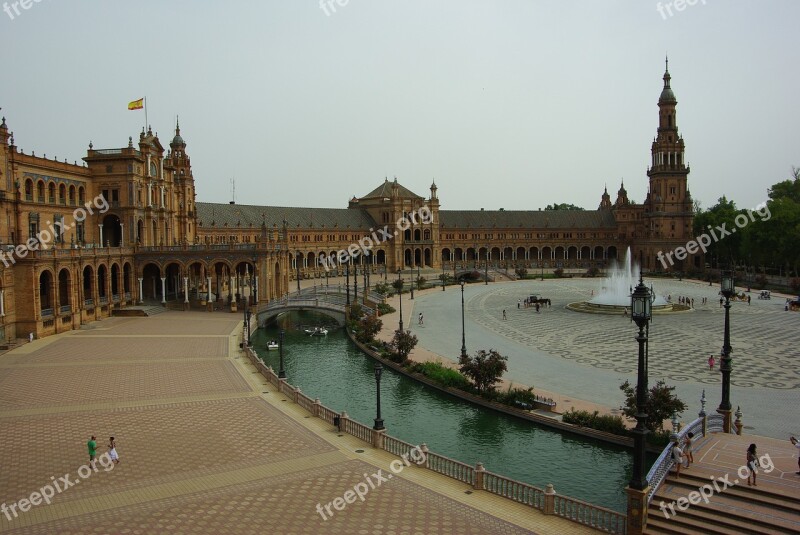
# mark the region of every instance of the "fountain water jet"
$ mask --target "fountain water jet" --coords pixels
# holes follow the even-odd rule
[[[610,269],[608,276],[604,279],[602,289],[589,301],[568,304],[568,308],[575,311],[614,314],[623,314],[625,309],[629,308],[631,304],[631,294],[634,287],[638,284],[639,266],[633,260],[629,246],[621,264],[616,264]],[[653,312],[674,311],[673,305],[657,294],[652,306]]]

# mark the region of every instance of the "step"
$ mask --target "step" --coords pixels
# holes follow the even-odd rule
[[[739,535],[753,533],[749,531],[736,530],[701,521],[680,515],[666,519],[657,507],[654,512],[652,505],[648,512],[647,533],[667,533],[684,535],[688,533],[693,534],[728,535]]]
[[[754,487],[747,486],[746,483],[740,483],[732,487],[728,487],[721,495],[740,499],[750,503],[754,503],[794,514],[800,516],[800,498],[784,495],[764,486]],[[665,483],[680,487],[694,490],[703,485],[710,483],[710,474],[684,473],[678,481],[671,477]]]
[[[800,533],[800,517],[797,510],[797,500],[783,496],[771,491],[762,491],[758,488],[736,486],[711,495],[709,505],[703,502],[693,505],[678,515],[686,516],[733,528],[749,529],[751,533],[775,532],[792,533]],[[678,480],[668,479],[655,495],[650,505],[663,517],[659,507],[661,501],[669,503],[687,495],[702,485],[708,484],[710,480],[700,477],[682,477]]]
[[[752,535],[760,535],[766,532],[775,532],[775,530],[790,529],[780,521],[772,522],[766,519],[759,519],[748,516],[744,516],[734,512],[717,509],[703,503],[692,505],[683,512],[675,508],[676,515],[666,519],[663,512],[660,508],[660,500],[653,499],[649,509],[648,520],[656,514],[660,520],[670,523],[683,519],[703,525],[711,525],[723,530],[730,530],[736,533],[742,533]],[[672,510],[666,509],[670,514]]]

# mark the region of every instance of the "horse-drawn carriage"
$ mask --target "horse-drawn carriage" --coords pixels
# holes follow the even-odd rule
[[[764,299],[768,300],[771,299],[770,291],[766,290],[762,290],[759,295],[758,298],[759,299]]]
[[[542,296],[530,295],[527,299],[528,305],[532,305],[539,304],[542,306],[551,306],[551,300]]]

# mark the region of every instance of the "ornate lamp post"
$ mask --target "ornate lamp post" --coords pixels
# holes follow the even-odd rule
[[[286,378],[286,373],[284,368],[283,349],[283,345],[285,332],[282,328],[279,334],[279,355],[280,359],[279,364],[279,369],[278,378],[282,379]]]
[[[381,430],[385,429],[383,420],[381,416],[380,386],[380,382],[382,374],[383,368],[380,362],[376,362],[374,366],[374,371],[376,383],[376,393],[377,415],[374,421],[373,430]]]
[[[731,354],[732,350],[730,343],[730,327],[729,312],[731,307],[730,298],[735,294],[735,285],[734,276],[731,271],[726,270],[721,273],[721,292],[725,299],[724,339],[722,351],[721,365],[720,367],[722,374],[722,399],[717,412],[723,415],[723,429],[725,433],[731,433],[731,416],[732,408],[730,397]]]
[[[245,325],[247,340],[246,344],[248,347],[251,346],[251,332],[250,328],[251,312],[250,308],[246,306],[245,317]]]
[[[354,294],[353,302],[356,303],[358,302],[358,290],[357,286],[358,280],[358,267],[356,264],[354,267],[355,272],[354,273],[354,280],[353,284]]]
[[[485,285],[488,285],[488,266],[490,258],[490,253],[489,244],[487,244],[486,260],[485,269]]]
[[[349,261],[347,262],[345,271],[346,273],[346,282],[345,286],[346,292],[346,305],[349,309],[350,303],[350,299],[349,278]]]
[[[651,320],[653,296],[648,288],[644,285],[640,269],[640,281],[631,295],[631,317],[638,327],[638,334],[636,338],[639,345],[638,358],[638,372],[636,396],[636,427],[631,431],[634,437],[634,458],[632,474],[628,489],[628,533],[641,533],[646,524],[647,494],[648,483],[646,477],[645,452],[645,441],[647,433],[646,423],[647,415],[645,411],[646,397],[648,383],[645,347],[648,338],[645,330]]]
[[[445,274],[444,261],[440,253],[440,258],[442,269],[442,273],[441,277],[442,283],[442,290],[445,291],[445,285],[446,287],[445,280]],[[452,253],[451,256],[452,258]]]
[[[398,281],[399,281],[398,285],[399,307],[399,331],[403,333],[403,326],[402,303],[402,279],[401,274],[402,270],[398,268]]]
[[[461,290],[461,304],[462,326],[462,337],[461,356],[466,358],[467,352],[465,344],[465,320],[464,297],[464,289],[465,283],[463,280],[460,282]]]
[[[299,295],[301,290],[300,287],[300,283],[301,273],[300,266],[301,262],[300,261],[301,255],[300,251],[297,251],[296,254],[295,261],[296,259],[297,275],[297,290]]]

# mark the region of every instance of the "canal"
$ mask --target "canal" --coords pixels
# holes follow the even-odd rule
[[[630,477],[632,461],[630,452],[621,447],[560,432],[467,403],[429,388],[386,368],[381,379],[382,414],[389,435],[416,445],[426,443],[431,451],[473,465],[479,461],[490,471],[543,488],[550,482],[558,493],[625,513],[626,507],[625,488]],[[284,365],[289,383],[300,388],[307,395],[336,411],[346,411],[351,418],[372,427],[375,416],[375,397],[374,361],[359,351],[333,319],[314,312],[292,312],[280,316],[277,323],[256,331],[253,336],[253,344],[261,358],[277,371],[279,367],[279,351],[266,351],[267,340],[276,339],[281,328],[285,330]],[[328,325],[332,328],[327,336],[319,337],[305,335],[304,327]]]

